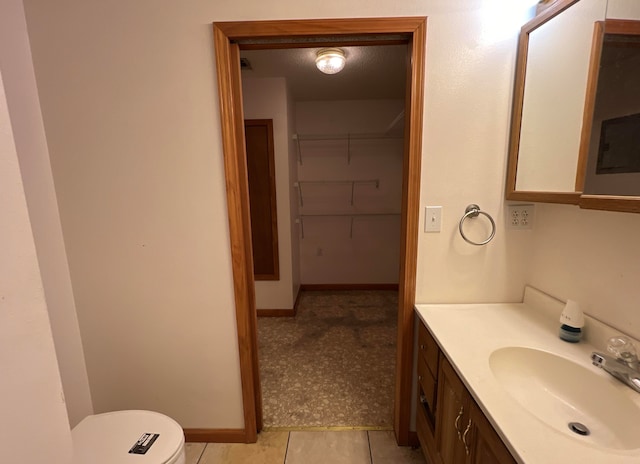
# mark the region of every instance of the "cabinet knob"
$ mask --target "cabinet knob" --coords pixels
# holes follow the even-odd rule
[[[420,348],[421,350],[425,350],[425,345],[424,344],[420,344]]]
[[[418,375],[418,380],[421,381],[422,380],[422,376],[420,375]]]

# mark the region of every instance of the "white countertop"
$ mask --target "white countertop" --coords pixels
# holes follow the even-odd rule
[[[589,444],[589,437],[582,437],[567,430],[563,433],[544,423],[526,410],[510,395],[494,376],[490,368],[489,357],[494,350],[505,347],[518,346],[538,349],[556,354],[588,368],[607,379],[621,395],[625,395],[640,407],[640,394],[615,379],[607,373],[591,364],[590,357],[593,350],[601,351],[608,337],[618,332],[588,317],[585,329],[585,338],[579,343],[568,343],[558,339],[559,317],[563,303],[527,286],[523,303],[475,304],[418,304],[415,309],[421,320],[425,323],[476,401],[518,462],[529,464],[577,463],[584,464],[599,464],[640,463],[640,449],[628,450],[606,449]]]

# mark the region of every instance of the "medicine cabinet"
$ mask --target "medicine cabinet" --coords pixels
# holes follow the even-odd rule
[[[520,34],[516,70],[507,180],[506,199],[511,200],[574,204],[584,208],[632,212],[640,212],[640,95],[636,83],[640,81],[640,2],[627,0],[559,0],[523,27]]]

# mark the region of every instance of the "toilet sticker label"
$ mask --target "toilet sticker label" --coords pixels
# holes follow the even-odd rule
[[[144,433],[136,442],[129,451],[130,454],[144,454],[148,451],[159,436],[159,434],[155,433]]]

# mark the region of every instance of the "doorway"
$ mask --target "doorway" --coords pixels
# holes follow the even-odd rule
[[[247,171],[245,158],[240,70],[240,47],[268,48],[293,47],[299,38],[314,38],[314,46],[347,45],[352,42],[372,44],[380,41],[380,36],[391,36],[400,43],[407,43],[409,52],[404,137],[400,262],[394,428],[397,442],[402,445],[409,445],[412,396],[414,303],[419,205],[421,143],[426,27],[426,17],[410,18],[343,19],[214,23],[214,36],[221,115],[231,245],[245,426],[245,442],[255,442],[259,431],[262,427],[260,385],[257,354],[257,322],[255,302],[247,185]],[[244,41],[250,45],[238,45]]]

